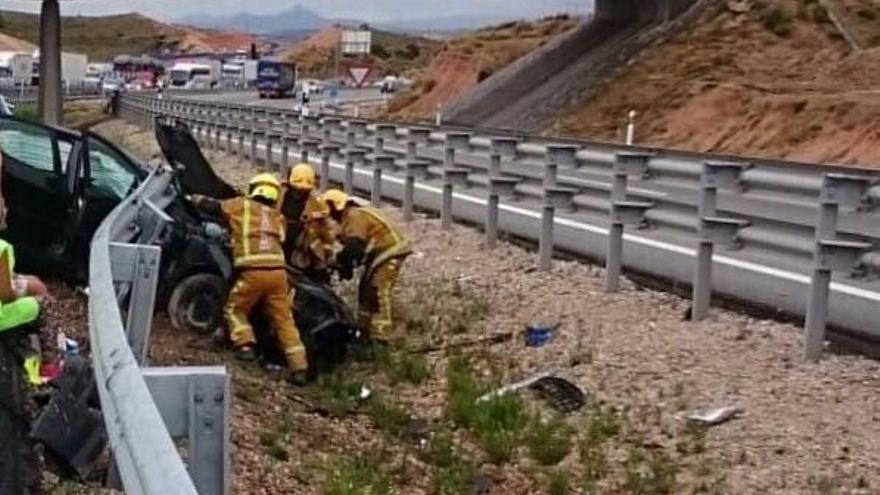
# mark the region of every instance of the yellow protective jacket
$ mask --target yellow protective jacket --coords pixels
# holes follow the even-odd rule
[[[365,276],[369,276],[374,270],[388,260],[409,255],[412,251],[409,240],[388,220],[375,208],[367,206],[349,206],[342,214],[339,237],[344,249],[339,260],[342,264],[349,263],[353,265],[362,264],[368,268]]]
[[[329,209],[325,203],[321,202],[315,194],[304,196],[299,195],[289,188],[285,188],[282,199],[278,204],[285,218],[287,227],[287,234],[284,244],[284,249],[289,259],[291,265],[303,269],[326,269],[333,254],[336,236],[336,230],[329,216]]]
[[[239,269],[256,268],[285,268],[285,259],[282,246],[285,235],[285,219],[277,209],[244,197],[237,197],[229,200],[219,201],[204,197],[194,197],[193,201],[198,209],[212,215],[221,215],[228,224],[232,246],[234,266]]]

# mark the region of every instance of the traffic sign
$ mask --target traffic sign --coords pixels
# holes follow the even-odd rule
[[[354,83],[355,87],[359,88],[363,86],[372,71],[372,67],[355,66],[357,67],[348,67],[348,73],[350,77]]]

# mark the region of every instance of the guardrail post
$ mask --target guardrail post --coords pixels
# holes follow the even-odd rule
[[[318,141],[310,140],[301,141],[301,163],[310,163],[309,158],[311,154],[317,154],[320,144]]]
[[[858,208],[873,181],[871,178],[844,174],[824,174],[815,233],[814,267],[811,282],[805,324],[804,348],[805,360],[814,361],[820,360],[826,338],[827,317],[830,291],[830,285],[833,271],[847,271],[852,272],[858,267],[862,253],[871,249],[871,244],[862,242],[851,242],[836,240],[839,206]]]
[[[267,169],[273,169],[275,164],[274,161],[274,152],[272,143],[276,136],[270,132],[266,134],[266,144],[265,165]]]
[[[443,183],[441,213],[441,229],[446,230],[451,229],[453,218],[453,190],[456,185],[463,187],[467,186],[468,169],[452,168],[443,171]]]
[[[346,155],[346,160],[343,184],[344,191],[348,194],[352,194],[354,190],[354,169],[356,164],[362,164],[365,154],[362,150],[347,150]]]
[[[552,261],[554,246],[554,234],[555,214],[557,208],[568,209],[573,209],[573,197],[577,190],[566,188],[562,188],[554,186],[547,186],[544,190],[544,203],[542,206],[542,225],[541,234],[539,240],[539,269],[543,271],[550,271],[552,268]]]
[[[357,135],[365,133],[367,125],[366,122],[354,120],[350,120],[347,124],[346,141],[346,147],[349,149],[353,149],[357,147]]]
[[[250,164],[252,169],[256,169],[258,164],[257,157],[258,138],[260,131],[252,127],[251,133],[250,152],[249,160],[250,158]]]
[[[515,195],[515,187],[520,181],[520,179],[495,176],[490,176],[489,181],[489,192],[487,208],[487,214],[485,222],[486,238],[486,245],[488,249],[493,249],[497,246],[498,234],[498,222],[500,202],[501,197],[513,198]]]
[[[147,363],[150,334],[154,309],[156,289],[158,284],[159,268],[162,249],[156,246],[116,243],[110,243],[110,250],[111,263],[114,268],[113,272],[114,282],[129,284],[129,300],[126,329],[131,349],[138,363],[143,366]]]
[[[224,367],[170,367],[166,368],[145,368],[141,372],[172,439],[187,439],[188,472],[199,494],[206,495],[225,495],[231,492],[230,435],[231,415],[230,411],[231,389],[229,377]]]
[[[337,156],[340,152],[340,147],[332,144],[326,144],[322,146],[322,158],[319,176],[319,190],[322,192],[326,191],[329,187],[330,175],[330,163],[333,156]]]
[[[243,160],[245,156],[245,135],[246,129],[240,125],[236,130],[237,134],[238,149],[237,152],[238,157]]]
[[[383,171],[387,169],[393,169],[394,165],[394,157],[389,155],[379,155],[374,156],[373,165],[373,170],[371,194],[371,202],[375,205],[379,205],[382,200],[382,181]]]
[[[422,161],[408,161],[406,165],[405,182],[403,202],[403,218],[405,222],[411,222],[413,218],[414,206],[415,183],[417,178],[426,178],[429,165],[429,163]]]
[[[719,187],[734,191],[740,190],[741,174],[748,165],[737,163],[708,162],[703,164],[698,205],[698,234],[699,240],[697,245],[692,293],[691,321],[702,321],[707,316],[711,305],[713,256],[716,242],[722,242],[729,249],[737,249],[742,246],[739,240],[739,231],[749,225],[747,221],[717,217],[717,191]]]

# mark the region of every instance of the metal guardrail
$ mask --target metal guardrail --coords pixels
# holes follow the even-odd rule
[[[717,230],[725,234],[716,243],[730,252],[709,255],[709,267],[715,266],[709,285],[716,295],[733,298],[768,310],[801,317],[809,313],[808,292],[815,269],[829,259],[820,240],[847,242],[852,251],[833,267],[836,274],[830,286],[827,320],[848,334],[880,341],[876,322],[880,316],[880,252],[880,216],[874,209],[880,199],[880,174],[873,171],[809,164],[518,134],[501,130],[419,125],[332,117],[304,118],[291,111],[172,98],[128,97],[121,106],[126,117],[149,127],[157,114],[186,120],[206,146],[250,157],[252,165],[289,166],[294,152],[321,167],[322,175],[359,189],[377,192],[376,198],[390,198],[438,212],[449,222],[452,217],[493,227],[542,244],[542,266],[546,267],[552,248],[607,261],[611,252],[622,250],[620,263],[629,269],[687,287],[697,282],[697,272],[708,264],[698,247]],[[835,204],[833,227],[819,234],[818,221],[826,204]],[[617,237],[615,224],[629,225],[636,219],[635,231]],[[703,202],[708,190],[715,196],[711,209]]]
[[[146,368],[148,348],[156,287],[160,274],[161,241],[171,220],[163,211],[174,198],[170,171],[159,168],[105,219],[93,238],[91,246],[89,282],[89,335],[97,386],[117,479],[112,484],[121,484],[126,493],[134,495],[205,494],[225,494],[230,490],[228,431],[229,380],[224,368]],[[186,448],[189,470],[184,463],[172,438],[188,438]]]

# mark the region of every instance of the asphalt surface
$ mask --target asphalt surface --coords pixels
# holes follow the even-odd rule
[[[272,99],[261,99],[256,91],[246,91],[242,92],[220,92],[216,93],[187,95],[183,93],[176,93],[175,96],[191,98],[195,100],[274,108],[281,110],[294,110],[301,102],[299,96],[286,98]],[[383,97],[378,88],[369,87],[360,89],[350,88],[341,88],[338,97],[338,104],[343,105],[382,101]],[[332,99],[326,97],[322,95],[315,95],[310,98],[310,106],[316,106],[322,103],[332,104]]]

